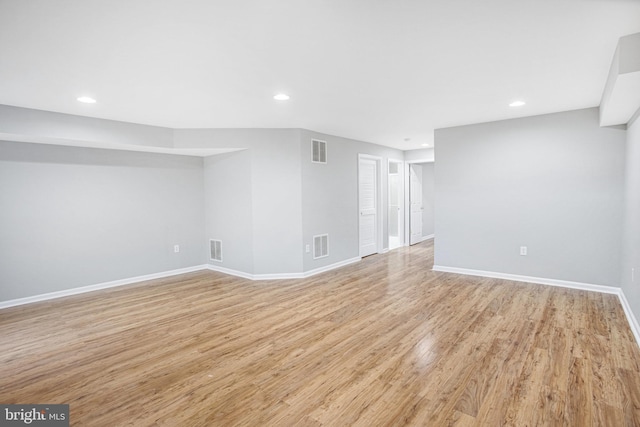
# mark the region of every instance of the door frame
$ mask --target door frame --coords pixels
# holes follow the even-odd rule
[[[404,235],[405,237],[404,246],[410,246],[410,207],[410,193],[409,189],[410,181],[410,164],[434,163],[435,161],[433,157],[428,159],[423,159],[411,160],[405,161],[404,173],[405,195],[405,199],[404,203],[405,207],[405,226]]]
[[[388,212],[390,201],[389,203],[390,185],[389,177],[390,163],[398,163],[399,171],[398,170],[400,188],[399,203],[400,210],[399,215],[399,221],[401,221],[398,232],[400,241],[399,247],[405,246],[405,202],[405,195],[406,191],[404,174],[406,162],[402,160],[389,158],[387,161],[387,200],[386,207]],[[387,231],[388,247],[391,251],[391,239],[389,235],[390,231],[389,226],[389,216],[387,213]]]
[[[384,237],[383,218],[382,206],[386,206],[386,202],[383,198],[382,185],[386,183],[386,179],[382,179],[383,175],[386,177],[388,170],[383,171],[382,166],[383,165],[382,158],[383,157],[366,154],[358,153],[357,176],[357,210],[356,212],[358,220],[358,250],[360,254],[360,178],[360,163],[361,159],[373,160],[376,164],[376,230],[377,234],[376,249],[377,253],[383,253],[384,249]]]

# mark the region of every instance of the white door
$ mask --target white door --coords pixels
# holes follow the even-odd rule
[[[359,224],[360,256],[362,257],[377,253],[377,184],[377,162],[374,160],[362,158],[359,161]]]
[[[422,213],[423,209],[422,174],[422,167],[419,165],[415,165],[411,164],[409,170],[410,168],[410,245],[420,242],[422,239]]]

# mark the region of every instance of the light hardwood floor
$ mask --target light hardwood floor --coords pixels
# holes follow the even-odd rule
[[[70,403],[72,425],[85,426],[165,425],[172,426],[251,425],[261,426],[492,425],[533,426],[537,425],[606,426],[640,425],[640,353],[616,296],[552,287],[431,272],[433,243],[425,243],[366,258],[362,262],[304,280],[253,282],[212,272],[195,273],[0,311],[0,403]]]

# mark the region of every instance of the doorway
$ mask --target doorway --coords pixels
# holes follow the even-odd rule
[[[423,196],[422,185],[423,179],[422,166],[415,164],[410,164],[409,169],[410,178],[409,182],[410,194],[410,244],[412,245],[422,241],[423,225]]]
[[[382,238],[382,234],[380,230],[381,219],[382,215],[379,211],[380,203],[379,167],[381,159],[377,157],[360,154],[358,166],[358,188],[359,222],[359,253],[360,257],[364,257],[379,252],[379,248]]]
[[[412,245],[434,237],[435,203],[435,164],[433,160],[419,160],[405,162],[405,188],[407,188],[405,199],[405,245]]]
[[[388,164],[388,235],[389,251],[404,245],[404,165],[403,161],[389,159]]]

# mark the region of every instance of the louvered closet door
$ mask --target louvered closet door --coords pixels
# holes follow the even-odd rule
[[[377,180],[377,164],[375,160],[365,159],[360,159],[359,164],[359,224],[360,256],[362,257],[373,254],[377,252],[377,188],[376,184]]]

